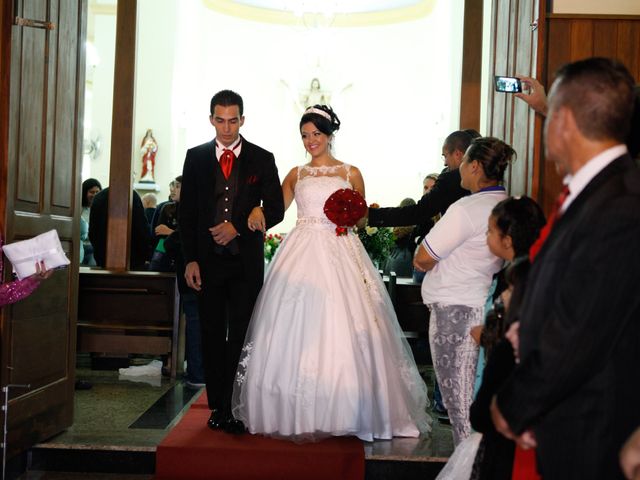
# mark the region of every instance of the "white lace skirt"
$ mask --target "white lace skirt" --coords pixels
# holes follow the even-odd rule
[[[301,222],[285,239],[270,266],[264,285],[256,304],[238,369],[233,398],[233,415],[245,423],[250,432],[305,441],[332,435],[355,435],[366,441],[403,436],[414,437],[430,429],[430,419],[426,413],[428,403],[426,387],[418,372],[408,344],[404,339],[383,282],[355,234],[337,237],[333,225]]]

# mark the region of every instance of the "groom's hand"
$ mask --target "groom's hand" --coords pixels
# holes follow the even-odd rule
[[[185,277],[187,285],[191,288],[197,291],[201,291],[201,279],[199,267],[198,263],[194,261],[188,263],[185,267]]]
[[[217,244],[225,246],[239,234],[231,222],[223,222],[213,227],[209,228],[214,240]]]

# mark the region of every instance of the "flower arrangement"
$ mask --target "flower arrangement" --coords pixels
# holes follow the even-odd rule
[[[336,225],[336,235],[346,235],[349,227],[354,226],[366,213],[366,204],[364,199],[358,191],[351,189],[339,189],[327,198],[323,210],[328,219]]]
[[[372,261],[378,268],[382,267],[388,256],[394,244],[394,238],[392,230],[388,228],[382,228],[366,226],[366,227],[358,229],[358,236]]]
[[[264,257],[267,262],[270,262],[275,254],[283,239],[283,236],[279,234],[265,234],[264,239]]]

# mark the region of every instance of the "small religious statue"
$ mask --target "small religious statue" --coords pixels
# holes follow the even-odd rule
[[[309,90],[303,93],[301,97],[302,102],[301,102],[305,109],[306,108],[317,104],[324,105],[329,105],[331,96],[329,92],[321,90],[320,82],[318,78],[313,78],[311,82]]]
[[[148,129],[141,143],[142,165],[142,172],[140,180],[141,183],[155,183],[154,175],[155,163],[155,159],[158,148],[155,138],[153,137],[152,130]]]

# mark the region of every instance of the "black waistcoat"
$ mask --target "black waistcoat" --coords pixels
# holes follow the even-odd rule
[[[215,212],[214,225],[227,221],[232,222],[233,205],[237,194],[239,164],[239,160],[237,157],[234,161],[231,173],[228,179],[225,178],[219,165],[215,170],[215,187],[214,191],[215,205]],[[234,239],[225,246],[219,245],[214,243],[214,251],[218,254],[228,254],[235,255],[239,253],[238,239]]]

